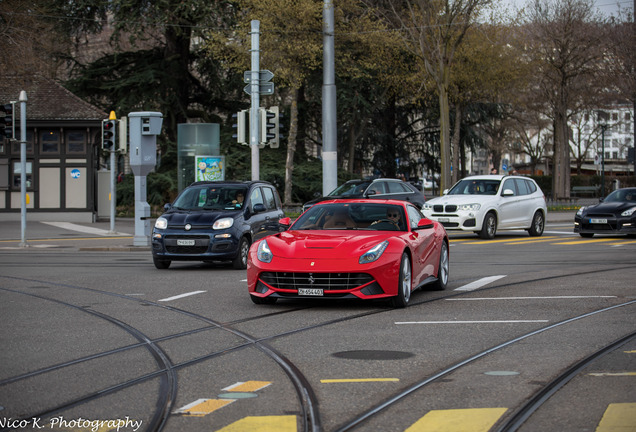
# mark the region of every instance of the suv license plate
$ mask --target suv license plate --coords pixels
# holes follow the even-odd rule
[[[177,245],[180,246],[194,246],[195,244],[195,240],[193,239],[177,239]]]
[[[325,294],[324,293],[323,289],[315,289],[299,288],[298,290],[298,294],[300,295],[313,296],[322,296]]]
[[[450,222],[450,219],[446,217],[439,217],[437,221],[441,223]]]
[[[607,223],[607,219],[590,219],[590,223],[593,224],[605,224]]]

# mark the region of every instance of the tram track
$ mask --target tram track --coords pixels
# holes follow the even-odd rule
[[[27,278],[0,276],[11,279],[93,292],[97,294],[117,297],[124,300],[150,305],[204,322],[206,326],[188,331],[151,339],[138,330],[117,319],[93,310],[39,294],[16,289],[0,288],[1,290],[48,300],[89,313],[119,326],[135,336],[140,342],[79,359],[2,380],[0,386],[94,359],[141,347],[156,347],[159,351],[153,351],[159,366],[157,370],[111,387],[102,389],[40,414],[44,418],[55,413],[154,378],[161,377],[163,386],[160,393],[168,393],[162,400],[158,395],[158,407],[147,430],[152,431],[163,430],[176,396],[177,386],[175,371],[232,352],[254,346],[277,363],[289,378],[295,388],[304,421],[304,430],[314,432],[322,430],[317,400],[311,385],[302,372],[289,359],[270,346],[268,342],[285,336],[391,311],[392,309],[380,308],[325,321],[264,337],[258,338],[233,328],[235,325],[279,315],[283,315],[306,310],[313,306],[295,308],[222,323],[205,316],[172,306],[130,296],[92,288]],[[592,315],[635,303],[630,301],[574,317],[515,338],[476,354],[412,385],[400,391],[380,404],[349,420],[339,427],[338,432],[354,429],[367,419],[438,379],[484,356],[532,336]],[[176,364],[171,364],[169,358],[157,346],[159,342],[213,329],[220,329],[232,333],[246,342]],[[447,292],[446,295],[413,302],[411,307],[459,296],[469,296],[472,292]],[[531,283],[585,274],[585,271],[569,274],[544,277],[526,280],[520,283]],[[503,282],[480,288],[480,292],[503,288],[514,284]],[[596,274],[600,271],[617,271],[632,267],[618,266],[589,272]],[[37,415],[24,416],[30,418]],[[514,282],[517,287],[520,282]]]

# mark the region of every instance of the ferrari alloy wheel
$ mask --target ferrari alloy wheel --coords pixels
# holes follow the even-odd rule
[[[479,236],[484,239],[493,239],[495,236],[497,228],[497,218],[493,212],[490,212],[485,215],[482,225],[482,229],[479,233]]]
[[[437,281],[432,284],[433,289],[438,290],[442,290],[446,289],[448,283],[449,277],[449,270],[450,266],[449,261],[449,255],[448,244],[444,241],[443,241],[440,252],[440,256],[438,270]]]
[[[530,236],[540,236],[543,234],[545,222],[543,215],[539,210],[533,216],[531,227],[527,230]]]
[[[408,254],[404,253],[402,256],[399,275],[398,290],[397,296],[393,297],[392,302],[393,307],[398,308],[402,308],[406,307],[410,299],[411,293],[412,277],[410,260]]]
[[[246,237],[242,237],[239,243],[238,253],[236,257],[233,261],[233,267],[236,269],[242,270],[247,268],[247,262],[250,245],[249,241]]]

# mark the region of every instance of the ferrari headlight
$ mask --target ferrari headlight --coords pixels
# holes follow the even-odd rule
[[[257,256],[258,260],[262,262],[267,263],[271,262],[273,258],[273,256],[266,240],[262,240],[259,244],[257,251]]]
[[[155,228],[158,229],[166,229],[168,225],[168,223],[167,219],[163,217],[159,217],[155,222]]]
[[[621,213],[621,216],[632,216],[636,211],[636,207],[632,207],[631,209],[626,210]]]
[[[580,208],[579,209],[576,214],[579,216],[582,216],[584,212],[587,207],[585,206],[584,206]]]
[[[458,205],[458,208],[456,208],[460,211],[478,211],[480,208],[480,204],[476,203],[471,203],[473,204],[464,204]]]
[[[384,251],[387,247],[389,243],[388,240],[386,240],[378,244],[362,255],[360,256],[359,261],[360,264],[364,264],[373,262],[380,258]]]
[[[226,229],[232,227],[234,220],[233,218],[221,218],[216,221],[213,225],[213,229],[216,230]]]

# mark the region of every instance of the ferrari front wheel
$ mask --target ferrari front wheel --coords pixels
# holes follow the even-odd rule
[[[432,284],[433,290],[444,290],[447,286],[449,278],[449,254],[448,245],[444,240],[441,247],[439,263],[438,267],[438,271],[437,280]]]
[[[411,293],[412,280],[411,265],[409,257],[407,253],[404,253],[401,260],[398,285],[398,292],[396,296],[392,298],[392,306],[396,308],[403,308],[407,306],[410,299]]]

